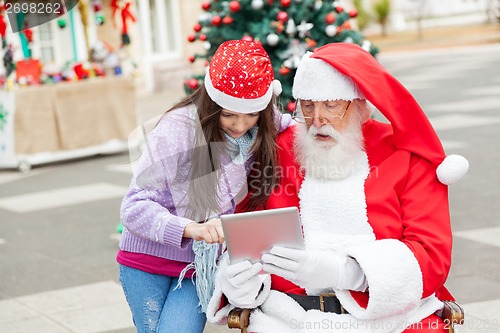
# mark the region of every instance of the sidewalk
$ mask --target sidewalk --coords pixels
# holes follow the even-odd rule
[[[439,48],[447,48],[495,43],[500,43],[500,24],[483,24],[479,25],[472,25],[432,28],[424,29],[420,39],[417,31],[410,31],[394,33],[384,37],[379,35],[368,35],[364,36],[380,49],[380,53],[403,51],[421,50]]]

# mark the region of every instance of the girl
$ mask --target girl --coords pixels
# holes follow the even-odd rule
[[[138,332],[202,332],[206,321],[204,310],[212,292],[215,264],[219,251],[218,245],[224,241],[219,215],[233,213],[236,206],[251,188],[250,200],[246,200],[246,209],[252,209],[264,203],[277,181],[275,169],[275,134],[289,125],[290,118],[281,116],[274,107],[275,97],[281,90],[281,85],[274,78],[270,58],[259,43],[236,40],[221,44],[211,60],[204,84],[192,94],[166,112],[148,137],[146,149],[138,163],[128,192],[121,203],[121,219],[124,229],[117,258],[120,271],[120,280]],[[196,284],[186,282],[180,285],[182,278],[192,278]],[[195,268],[196,276],[190,271]]]

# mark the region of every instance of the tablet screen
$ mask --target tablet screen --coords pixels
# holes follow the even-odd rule
[[[304,243],[298,211],[296,207],[283,208],[227,215],[221,215],[222,226],[231,264],[246,260],[248,260],[253,263],[260,262],[262,255],[268,252],[273,246],[277,245],[300,249],[304,249]]]

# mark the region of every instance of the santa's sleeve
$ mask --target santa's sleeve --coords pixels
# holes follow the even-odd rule
[[[220,275],[223,269],[229,265],[229,257],[226,251],[221,257],[216,274],[215,287],[213,294],[209,302],[206,313],[207,319],[210,323],[221,325],[227,325],[228,313],[236,307],[229,303],[223,294],[220,282]],[[267,273],[263,278],[263,284],[261,289],[253,304],[250,304],[249,308],[258,308],[266,300],[269,295],[271,288],[271,278]]]
[[[449,214],[447,187],[439,182],[435,174],[435,166],[426,160],[413,155],[411,160],[405,186],[399,197],[401,208],[402,237],[398,239],[381,239],[365,244],[353,247],[347,250],[347,254],[356,259],[365,274],[368,285],[368,302],[366,308],[359,305],[354,297],[355,293],[347,291],[338,291],[337,295],[347,310],[356,317],[362,319],[376,319],[411,311],[425,298],[431,296],[442,286],[448,275],[451,263],[451,253],[452,237]]]

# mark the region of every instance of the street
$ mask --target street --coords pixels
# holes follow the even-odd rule
[[[35,167],[26,175],[14,170],[0,170],[0,332],[19,333],[135,333],[129,311],[118,280],[118,271],[115,259],[119,236],[116,230],[121,199],[128,187],[131,175],[130,158],[127,153],[102,156]],[[381,53],[379,57],[380,62],[412,92],[427,114],[441,139],[447,154],[463,154],[470,162],[469,173],[459,182],[449,187],[451,212],[454,236],[454,247],[452,269],[446,285],[465,310],[466,324],[461,332],[494,333],[500,330],[500,190],[500,44],[461,48],[424,51]],[[159,112],[177,100],[159,103],[144,100],[141,110],[144,116]],[[205,332],[232,332],[226,329],[207,325]]]

